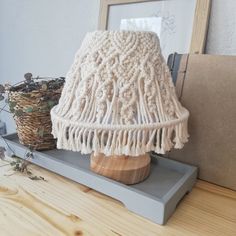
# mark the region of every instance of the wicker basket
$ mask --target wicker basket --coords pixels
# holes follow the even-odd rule
[[[54,149],[56,145],[56,141],[51,134],[52,123],[51,125],[50,111],[53,106],[57,104],[60,97],[62,88],[55,91],[51,90],[41,90],[43,89],[38,90],[29,92],[11,91],[9,93],[9,105],[10,109],[13,114],[14,119],[16,123],[18,135],[20,143],[27,146],[33,150],[41,150]]]

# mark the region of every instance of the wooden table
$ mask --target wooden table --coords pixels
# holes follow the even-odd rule
[[[95,191],[60,176],[49,172],[41,168],[32,165],[29,167],[34,176],[41,176],[46,180],[32,180],[25,174],[12,171],[12,167],[7,162],[0,160],[0,236],[30,236],[45,235],[55,236],[66,235],[83,236],[81,235],[112,236],[128,235],[135,236],[170,235],[174,236],[185,235],[189,236],[193,235],[208,236],[206,235],[236,236],[236,192],[202,181],[198,181],[195,187],[189,195],[188,194],[179,205],[176,211],[165,226],[158,225],[130,212],[120,203]]]

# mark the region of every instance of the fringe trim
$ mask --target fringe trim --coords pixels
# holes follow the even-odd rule
[[[173,147],[179,149],[181,149],[188,140],[187,124],[189,113],[185,108],[185,110],[182,118],[170,122],[146,125],[142,125],[142,129],[139,125],[120,126],[116,127],[107,125],[82,124],[70,121],[57,116],[56,111],[56,106],[51,110],[52,128],[52,133],[55,139],[57,137],[57,148],[62,149],[76,151],[81,151],[82,154],[87,154],[93,152],[96,154],[103,153],[108,156],[113,155],[118,155],[116,156],[125,155],[138,156],[146,153],[147,152],[153,151],[160,154],[164,154]]]

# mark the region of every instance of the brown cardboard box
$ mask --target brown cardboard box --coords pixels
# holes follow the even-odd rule
[[[176,85],[177,93],[180,97],[181,103],[190,111],[189,128],[190,137],[189,141],[182,150],[173,150],[167,155],[171,158],[183,162],[192,164],[199,167],[199,178],[220,185],[236,190],[236,56],[195,55],[182,55],[180,60],[173,61],[173,69],[175,66],[176,80]],[[178,68],[176,74],[176,63]]]

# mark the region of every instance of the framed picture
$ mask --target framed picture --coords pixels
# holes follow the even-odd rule
[[[175,52],[180,53],[204,53],[206,37],[208,26],[208,22],[210,10],[211,0],[134,0],[101,0],[100,6],[99,29],[104,30],[123,30],[154,31],[159,37],[163,55],[167,59],[168,55]]]

